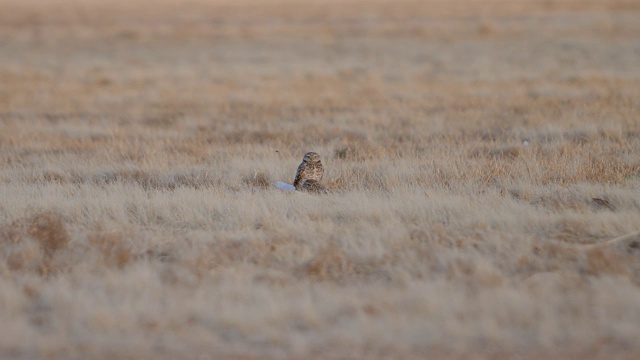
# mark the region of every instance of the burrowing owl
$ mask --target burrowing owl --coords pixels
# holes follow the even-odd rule
[[[324,171],[323,165],[320,160],[320,154],[313,152],[309,152],[304,155],[302,163],[298,167],[293,184],[296,190],[301,190],[304,182],[308,179],[314,180],[318,182],[322,179]]]
[[[305,179],[300,188],[304,191],[313,193],[324,194],[328,193],[327,189],[315,179]]]

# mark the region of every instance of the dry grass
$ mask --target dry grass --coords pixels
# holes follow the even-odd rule
[[[587,247],[640,229],[640,9],[636,1],[348,1],[344,2],[248,1],[159,1],[151,8],[140,2],[10,0],[0,13],[0,328],[0,358],[444,358],[639,358],[640,350],[640,266],[637,236],[602,247]],[[324,158],[328,195],[290,194],[271,187],[273,181],[291,181],[303,153],[314,150]]]

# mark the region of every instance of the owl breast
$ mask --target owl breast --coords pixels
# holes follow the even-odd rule
[[[321,162],[312,163],[302,162],[298,168],[294,182],[294,187],[299,190],[305,180],[309,179],[314,180],[319,182],[322,179],[324,170]]]

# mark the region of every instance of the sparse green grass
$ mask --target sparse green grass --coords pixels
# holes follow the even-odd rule
[[[0,16],[0,356],[4,358],[511,358],[637,358],[640,354],[640,238],[589,252],[578,245],[598,243],[640,229],[640,17],[636,2],[515,1],[511,2],[362,2],[330,3],[194,1],[180,6],[164,1],[149,9],[142,1],[128,1],[118,8],[96,0],[77,3],[11,0]],[[270,186],[273,181],[291,181],[304,152],[320,152],[325,165],[326,196],[284,193]]]

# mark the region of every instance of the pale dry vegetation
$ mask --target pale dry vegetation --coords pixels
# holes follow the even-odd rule
[[[640,5],[635,1],[344,1],[155,1],[81,1],[8,0],[0,8],[0,358],[226,358],[619,358],[640,357],[640,238],[590,250],[581,247],[640,230]],[[332,192],[325,196],[284,193],[270,185],[275,181],[291,182],[304,151],[319,151],[327,169],[323,182]]]

